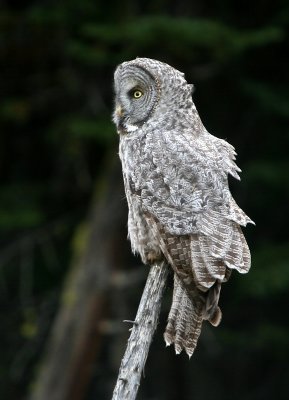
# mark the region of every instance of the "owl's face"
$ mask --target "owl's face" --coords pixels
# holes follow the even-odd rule
[[[160,95],[159,85],[157,79],[148,71],[142,66],[130,62],[121,64],[117,69],[114,76],[115,90],[115,109],[113,119],[120,134],[132,132],[136,130],[146,122],[153,112],[158,102]]]
[[[115,72],[114,78],[115,86],[115,108],[113,116],[113,120],[117,126],[118,133],[123,134],[133,133],[143,126],[146,122],[154,125],[154,129],[158,126],[163,128],[166,124],[172,126],[182,122],[188,121],[188,125],[192,122],[194,106],[192,99],[192,91],[193,85],[188,84],[184,77],[184,74],[167,64],[156,60],[145,58],[137,58],[134,60],[125,62],[118,66]]]

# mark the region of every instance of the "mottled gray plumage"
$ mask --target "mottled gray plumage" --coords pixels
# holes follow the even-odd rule
[[[122,64],[115,71],[115,89],[116,103],[114,119],[120,138],[119,154],[122,164],[125,189],[129,208],[128,223],[128,231],[133,251],[139,253],[143,262],[149,264],[165,258],[174,271],[174,290],[172,304],[164,337],[168,345],[174,343],[176,352],[186,351],[190,357],[196,346],[203,320],[208,320],[217,327],[221,319],[221,312],[218,305],[221,283],[227,281],[233,268],[244,274],[250,269],[250,252],[240,227],[252,222],[237,205],[231,195],[228,185],[228,173],[239,180],[240,169],[235,165],[235,149],[224,140],[214,137],[207,132],[201,121],[192,99],[192,86],[187,83],[183,74],[170,66],[155,60],[144,58],[139,58]]]

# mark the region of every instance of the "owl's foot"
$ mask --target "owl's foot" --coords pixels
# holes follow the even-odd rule
[[[146,258],[145,263],[151,265],[159,262],[163,260],[163,256],[161,252],[150,251],[144,255]]]

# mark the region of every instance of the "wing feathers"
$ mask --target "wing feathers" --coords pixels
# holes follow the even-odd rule
[[[216,281],[224,282],[228,280],[230,274],[228,270],[235,269],[241,273],[246,273],[250,268],[251,261],[249,249],[241,229],[236,223],[232,222],[225,227],[223,224],[211,224],[209,220],[204,230],[208,234],[195,234],[190,236],[191,260],[191,265],[196,285],[200,290],[205,291],[212,287]]]
[[[233,198],[233,197],[230,198],[229,209],[229,214],[228,219],[230,219],[242,226],[246,226],[249,223],[256,225],[255,224],[245,213],[237,204]]]
[[[246,273],[249,271],[251,263],[251,259],[249,250],[248,246],[241,229],[239,226],[235,225],[234,230],[234,234],[231,246],[225,257],[224,261],[227,267],[231,269],[235,269],[241,273]]]
[[[191,235],[190,239],[191,255],[191,264],[192,270],[194,277],[195,282],[198,288],[203,291],[209,289],[214,283],[216,278],[211,274],[207,267],[207,265],[204,260],[204,248],[201,243],[199,235]]]
[[[225,218],[219,211],[208,209],[202,216],[198,224],[200,232],[207,236],[209,241],[209,252],[213,257],[223,259],[229,248],[231,243],[232,237],[232,222]]]

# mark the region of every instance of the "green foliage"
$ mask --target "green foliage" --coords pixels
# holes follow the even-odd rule
[[[264,82],[255,81],[251,81],[247,80],[243,86],[244,91],[254,98],[265,112],[282,117],[289,118],[289,97],[288,88],[281,85],[274,85],[274,86]]]
[[[110,114],[105,114],[97,118],[97,119],[80,115],[76,116],[72,114],[66,116],[61,120],[57,121],[57,125],[52,127],[50,131],[53,136],[57,136],[63,133],[67,136],[68,135],[73,142],[73,138],[78,138],[83,141],[90,139],[97,141],[104,144],[109,144],[112,142],[115,135],[115,129],[111,121],[110,124]]]
[[[28,228],[39,226],[45,219],[43,212],[40,206],[40,200],[43,195],[44,188],[40,185],[34,185],[29,182],[26,184],[22,182],[3,186],[0,189],[1,206],[0,213],[0,231]]]
[[[281,28],[273,26],[263,29],[248,31],[238,31],[216,20],[202,19],[172,18],[167,16],[139,17],[137,21],[130,21],[119,25],[117,30],[114,25],[89,24],[82,26],[80,32],[80,38],[94,40],[94,46],[88,45],[81,39],[71,44],[69,51],[72,56],[84,62],[91,64],[107,63],[114,64],[121,62],[124,56],[128,59],[144,52],[154,52],[176,57],[181,57],[184,62],[193,62],[203,57],[213,60],[218,63],[225,62],[249,49],[261,46],[265,46],[272,42],[281,41],[284,36],[284,32]],[[108,61],[107,54],[110,48],[119,48],[124,50],[112,54]],[[155,38],[164,38],[161,48]]]
[[[239,294],[244,299],[249,297],[257,301],[265,301],[268,297],[272,299],[277,298],[287,293],[289,285],[289,248],[288,243],[282,245],[280,244],[276,245],[269,244],[265,245],[259,249],[255,249],[253,256],[253,267],[250,272],[250,275],[243,281],[238,279]]]

